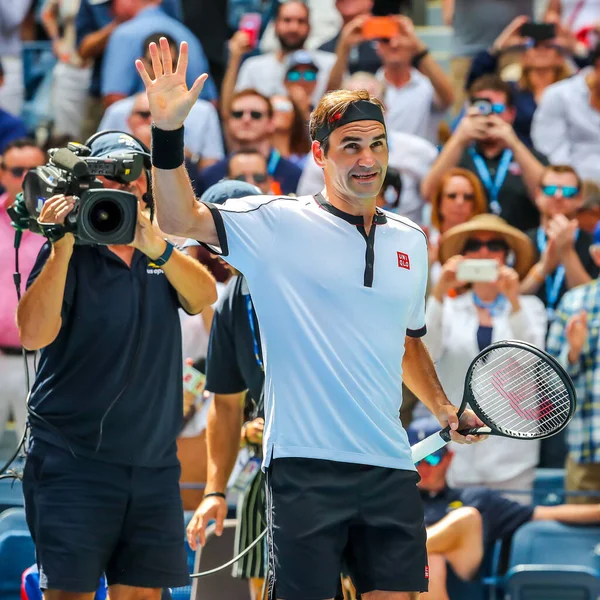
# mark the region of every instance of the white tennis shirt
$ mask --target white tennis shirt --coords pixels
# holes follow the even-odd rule
[[[410,220],[378,209],[368,236],[363,226],[363,218],[337,210],[320,195],[296,198],[257,196],[232,200],[218,206],[208,204],[216,224],[222,257],[245,275],[258,318],[265,365],[265,410],[264,467],[274,458],[289,457],[322,459],[402,469],[414,470],[407,436],[398,417],[402,396],[402,362],[406,334],[415,337],[425,335],[425,298],[428,268],[427,244],[424,232]]]

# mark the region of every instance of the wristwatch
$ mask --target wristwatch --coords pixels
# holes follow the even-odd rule
[[[157,266],[160,267],[167,263],[171,256],[174,248],[174,245],[167,240],[166,240],[166,247],[164,251],[161,256],[156,259],[152,260],[152,263]]]

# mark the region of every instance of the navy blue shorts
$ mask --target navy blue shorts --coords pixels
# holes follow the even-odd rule
[[[376,590],[386,591],[425,592],[428,588],[428,572],[423,505],[417,486],[419,479],[417,472],[314,459],[283,458],[272,461],[267,473],[267,515],[269,531],[270,597],[285,600],[320,600],[335,597],[344,562],[360,594]]]
[[[130,467],[83,458],[76,458],[68,451],[36,440],[27,458],[23,478],[23,487],[27,520],[36,548],[41,588],[80,593],[93,593],[96,589],[103,572],[109,585],[119,584],[138,587],[153,588],[179,587],[190,584],[184,540],[184,515],[179,490],[180,466],[161,468]]]

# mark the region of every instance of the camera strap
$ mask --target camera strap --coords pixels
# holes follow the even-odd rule
[[[502,153],[495,176],[493,180],[488,167],[484,159],[475,149],[471,147],[469,153],[473,161],[479,176],[488,193],[489,199],[489,207],[492,213],[498,216],[501,214],[501,207],[498,201],[499,194],[508,173],[509,167],[513,158],[513,152],[509,149],[505,149]]]

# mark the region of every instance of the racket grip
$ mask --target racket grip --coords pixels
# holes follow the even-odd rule
[[[412,457],[413,463],[416,463],[445,446],[449,441],[449,437],[446,430],[441,430],[441,431],[427,437],[411,447]]]

